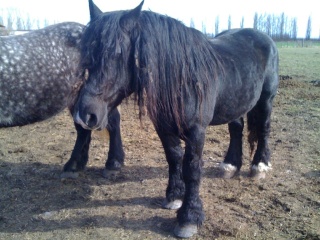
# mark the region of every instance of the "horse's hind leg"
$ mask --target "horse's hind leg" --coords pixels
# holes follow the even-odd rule
[[[75,178],[79,175],[78,174],[77,172],[83,170],[85,167],[88,161],[88,157],[89,147],[91,139],[91,131],[83,128],[78,124],[74,122],[77,133],[77,137],[75,145],[70,158],[68,162],[64,165],[63,172],[61,175],[61,179],[68,178]]]
[[[163,207],[169,209],[176,209],[180,208],[182,204],[182,200],[184,196],[185,188],[184,183],[182,179],[182,166],[183,150],[180,144],[181,144],[180,140],[177,136],[173,135],[166,134],[157,128],[157,132],[163,145],[166,157],[169,167],[169,180],[168,185],[166,191],[166,198],[163,204]]]
[[[119,111],[116,109],[110,113],[108,121],[109,123],[107,128],[109,132],[110,139],[109,144],[109,149],[108,158],[106,162],[104,172],[103,170],[103,175],[104,177],[108,177],[119,171],[124,164],[124,160],[125,154],[123,150],[123,148],[120,129],[120,115]]]
[[[224,160],[220,165],[220,169],[222,170],[222,174],[224,178],[231,178],[236,175],[239,171],[242,165],[242,140],[244,124],[243,118],[242,117],[238,119],[229,123],[228,125],[230,136],[230,141],[228,150]]]
[[[273,96],[266,95],[262,95],[256,106],[247,114],[248,120],[248,126],[249,134],[248,139],[251,147],[251,151],[253,151],[255,141],[257,144],[256,151],[253,158],[251,169],[251,173],[252,177],[257,178],[265,178],[265,173],[271,169],[270,156],[270,152],[268,144],[268,140],[270,132],[270,123],[272,107]]]

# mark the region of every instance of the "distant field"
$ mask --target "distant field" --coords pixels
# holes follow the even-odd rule
[[[298,80],[310,81],[315,80],[320,80],[320,44],[318,48],[314,43],[313,47],[283,47],[282,42],[277,43],[279,52],[280,64],[279,62],[280,67],[279,72],[280,75],[288,75]]]
[[[307,47],[307,48],[312,47],[320,47],[320,42],[318,39],[317,41],[315,40],[310,41],[302,40],[297,40],[295,41],[280,41],[276,42],[278,48],[288,48],[292,47],[296,48]]]

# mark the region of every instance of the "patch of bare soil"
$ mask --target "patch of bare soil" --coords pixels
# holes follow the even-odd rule
[[[103,179],[102,174],[109,143],[94,135],[91,146],[89,163],[86,170],[77,179],[61,182],[59,176],[63,166],[70,156],[76,136],[71,117],[66,111],[47,121],[23,127],[0,129],[0,239],[175,239],[172,232],[176,221],[176,212],[162,209],[160,205],[164,197],[167,181],[167,166],[161,144],[149,120],[145,119],[141,124],[132,103],[122,105],[122,133],[126,155],[125,166],[121,172],[111,180]],[[233,179],[225,180],[218,177],[217,164],[222,161],[227,149],[229,138],[227,126],[209,127],[203,156],[204,164],[201,194],[206,215],[206,219],[198,235],[190,239],[320,239],[320,233],[320,90],[311,84],[290,79],[282,81],[274,105],[270,142],[273,170],[268,175],[266,179],[255,181],[248,177],[250,163],[247,143],[244,147],[244,164],[240,176]]]

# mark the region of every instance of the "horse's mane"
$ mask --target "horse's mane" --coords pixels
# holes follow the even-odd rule
[[[136,63],[138,63],[139,72],[136,82],[136,92],[138,96],[138,103],[141,108],[147,101],[150,118],[159,119],[158,114],[166,114],[169,119],[174,120],[179,130],[184,120],[184,101],[190,96],[196,98],[194,99],[201,112],[201,104],[210,93],[212,89],[212,83],[222,71],[219,57],[215,51],[209,39],[203,34],[197,30],[187,27],[179,21],[170,17],[158,14],[149,11],[145,11],[141,14],[139,22],[140,32],[139,37],[136,42],[135,51]]]

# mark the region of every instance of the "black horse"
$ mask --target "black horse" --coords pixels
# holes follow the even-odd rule
[[[277,91],[278,83],[278,54],[274,42],[267,35],[252,29],[242,29],[225,31],[211,41],[199,31],[185,26],[180,22],[172,18],[148,11],[141,11],[143,2],[136,8],[129,11],[119,11],[93,15],[83,34],[81,41],[81,64],[84,69],[88,69],[89,75],[88,79],[80,92],[73,119],[84,127],[91,129],[104,128],[108,123],[108,116],[123,99],[134,92],[141,111],[146,105],[150,117],[162,142],[169,167],[169,179],[164,207],[172,209],[180,208],[177,213],[178,223],[174,232],[178,237],[189,237],[196,233],[204,218],[199,192],[202,163],[202,153],[205,140],[205,129],[209,125],[229,124],[230,144],[222,168],[226,177],[231,177],[240,170],[242,163],[242,134],[244,126],[244,115],[248,118],[249,139],[252,149],[257,145],[252,164],[252,173],[259,176],[271,167],[268,141],[272,103]],[[185,141],[185,150],[180,145],[180,140]],[[92,12],[96,9],[91,1]]]
[[[80,57],[79,45],[84,26],[77,23],[63,23],[54,25],[22,35],[16,36],[0,37],[0,128],[4,127],[21,126],[47,119],[57,114],[67,107],[73,112],[73,107],[84,79],[78,72],[78,68]],[[82,128],[79,124],[75,124],[77,132],[77,139],[70,160],[65,164],[62,177],[74,177],[77,175],[76,171],[82,170],[85,166],[88,160],[88,154],[91,137],[91,131]],[[119,126],[120,118],[119,112],[115,109],[109,116],[109,124],[106,126],[110,134],[110,147],[108,159],[106,163],[106,169],[119,169],[123,163],[124,157]]]

